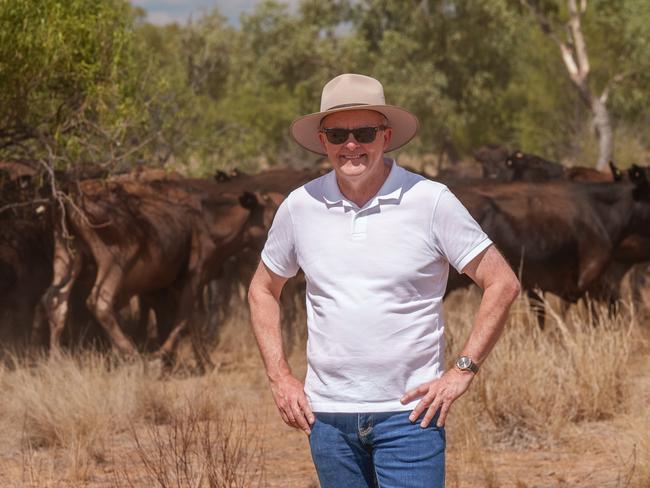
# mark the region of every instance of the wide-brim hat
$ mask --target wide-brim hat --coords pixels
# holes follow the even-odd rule
[[[388,147],[385,152],[393,151],[407,144],[417,133],[419,126],[418,118],[407,110],[399,106],[387,105],[385,101],[383,86],[378,80],[367,76],[356,74],[342,74],[329,81],[323,88],[320,107],[320,111],[297,118],[291,125],[290,132],[297,143],[307,150],[322,155],[326,154],[318,136],[321,120],[328,115],[338,112],[363,109],[377,111],[386,117],[388,126],[392,128],[392,137]]]

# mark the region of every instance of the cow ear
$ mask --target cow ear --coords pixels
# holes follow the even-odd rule
[[[230,178],[226,172],[219,170],[218,169],[214,176],[214,179],[218,182],[224,182],[229,180]]]
[[[257,197],[254,193],[248,192],[247,191],[240,194],[239,201],[242,207],[251,210],[255,208],[260,205],[259,201]]]
[[[647,183],[643,169],[636,164],[632,164],[628,171],[628,175],[630,180],[636,183]]]
[[[621,170],[617,167],[613,161],[609,161],[609,164],[610,170],[612,174],[613,180],[617,182],[622,180],[623,176]]]

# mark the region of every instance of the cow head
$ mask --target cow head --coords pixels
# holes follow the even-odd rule
[[[284,199],[284,195],[275,192],[263,193],[254,193],[246,191],[239,196],[240,205],[250,211],[250,216],[244,236],[244,244],[258,250],[262,249],[266,240],[267,233],[270,228],[277,210]]]
[[[642,167],[635,164],[630,167],[627,173],[627,177],[633,186],[632,191],[632,196],[634,203],[633,217],[634,233],[650,239],[650,167]]]
[[[522,151],[516,151],[505,160],[504,176],[507,175],[507,181],[546,181],[551,179],[564,178],[564,167],[560,164],[535,155],[523,153]]]
[[[225,182],[230,180],[230,179],[229,175],[225,172],[221,170],[217,170],[214,176],[214,180],[218,182]]]
[[[483,146],[474,152],[474,157],[482,166],[484,178],[499,179],[503,179],[502,174],[504,163],[509,156],[507,149],[498,145],[486,145],[488,146]]]
[[[633,164],[628,171],[628,178],[635,186],[634,196],[635,200],[646,200],[650,201],[650,175],[649,177],[650,167],[643,167]]]

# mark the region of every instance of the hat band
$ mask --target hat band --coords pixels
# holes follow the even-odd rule
[[[355,106],[359,106],[370,105],[366,103],[348,103],[346,104],[342,104],[327,108],[326,111],[342,108],[345,108]]]

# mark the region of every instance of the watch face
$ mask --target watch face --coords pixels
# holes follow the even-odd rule
[[[457,360],[457,364],[460,369],[467,369],[469,368],[471,363],[471,359],[470,358],[466,356],[462,356]]]

